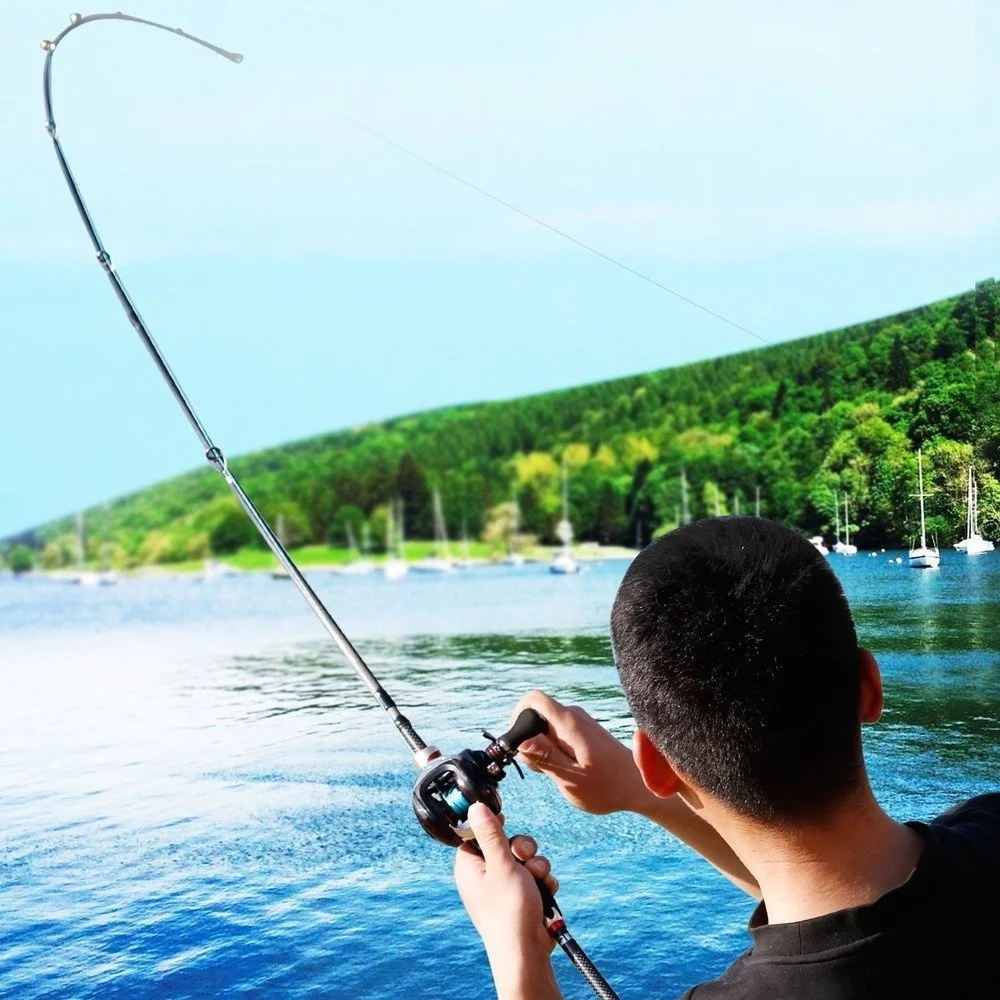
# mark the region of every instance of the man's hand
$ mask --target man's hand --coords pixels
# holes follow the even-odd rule
[[[484,942],[500,1000],[557,1000],[561,997],[549,957],[554,945],[544,925],[542,904],[535,878],[541,878],[554,893],[559,885],[550,872],[549,861],[537,853],[537,845],[531,837],[515,836],[509,843],[500,820],[483,803],[473,803],[468,818],[483,856],[465,844],[456,853],[455,878],[459,893],[472,921]]]
[[[549,724],[548,734],[534,737],[520,745],[519,751],[527,767],[550,777],[567,800],[582,811],[594,814],[604,814],[625,810],[647,813],[655,797],[645,786],[628,749],[579,706],[564,706],[540,691],[532,691],[523,697],[514,710],[512,719],[526,708],[534,708]]]

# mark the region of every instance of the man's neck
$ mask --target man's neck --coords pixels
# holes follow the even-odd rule
[[[723,834],[759,883],[767,909],[769,923],[785,923],[807,919],[844,909],[869,904],[907,879],[916,864],[923,846],[922,838],[914,830],[894,821],[882,810],[867,785],[823,821],[777,828],[738,820]]]

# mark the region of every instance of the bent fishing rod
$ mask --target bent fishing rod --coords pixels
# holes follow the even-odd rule
[[[419,771],[411,794],[414,811],[425,832],[440,842],[456,847],[466,842],[477,849],[467,816],[473,802],[483,802],[497,815],[502,807],[498,786],[512,764],[523,778],[515,759],[524,740],[548,731],[548,724],[535,710],[524,710],[507,732],[496,738],[484,731],[483,736],[490,741],[485,749],[467,749],[454,756],[443,756],[438,748],[427,745],[389,695],[304,576],[267,521],[231,471],[223,451],[212,440],[124,286],[111,257],[100,238],[71,171],[59,138],[53,111],[51,73],[53,55],[61,41],[74,30],[94,21],[121,21],[153,27],[179,36],[239,64],[244,57],[177,28],[119,12],[85,15],[72,13],[69,25],[53,38],[40,43],[46,53],[43,75],[45,128],[51,139],[64,178],[102,268],[130,322],[201,443],[206,461],[217,471],[307,604],[380,706],[386,712],[411,751]],[[541,880],[537,880],[546,927],[601,1000],[618,1000],[617,996],[568,929],[553,894]]]

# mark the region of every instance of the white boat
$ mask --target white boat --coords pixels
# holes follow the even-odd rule
[[[839,497],[837,491],[834,491],[835,525],[835,541],[831,547],[831,551],[836,554],[842,554],[844,544],[841,539],[840,534],[839,505]]]
[[[463,535],[462,556],[454,560],[455,567],[459,569],[466,569],[471,568],[474,564],[470,554],[468,533],[466,524],[463,521]]]
[[[966,537],[953,547],[969,555],[975,555],[995,551],[994,542],[983,538],[978,529],[978,484],[975,478],[973,467],[971,465],[968,470],[967,517]]]
[[[349,561],[335,569],[335,573],[346,575],[365,575],[374,571],[375,565],[372,560],[358,550],[352,524],[348,520],[345,525],[349,549],[351,555]]]
[[[387,580],[398,580],[406,576],[409,567],[405,559],[404,546],[403,509],[401,498],[398,502],[398,514],[396,502],[390,503],[386,521],[386,557],[383,567],[383,572]],[[397,529],[394,533],[394,523]]]
[[[453,571],[455,566],[451,556],[444,519],[440,491],[435,487],[433,493],[435,548],[434,554],[426,557],[413,564],[411,568],[416,572],[435,573],[448,573]]]
[[[810,537],[809,542],[823,555],[829,555],[829,550],[825,544],[823,537],[820,535]]]
[[[217,559],[211,558],[205,560],[202,571],[196,578],[203,582],[210,582],[217,579],[238,575],[241,571],[237,568],[229,565]]]
[[[911,568],[930,569],[937,568],[940,564],[940,552],[936,545],[928,548],[926,534],[926,525],[922,467],[922,452],[918,449],[918,470],[921,525],[921,538],[919,547],[911,547],[909,554],[909,564]]]
[[[506,565],[517,567],[523,566],[525,562],[524,556],[516,549],[520,525],[520,508],[516,490],[512,494],[512,509],[511,530],[508,542],[508,553],[504,561]]]
[[[61,577],[62,582],[83,586],[97,586],[101,584],[101,574],[95,571],[87,570],[85,566],[86,551],[85,540],[84,515],[81,510],[77,516],[77,562],[75,570]]]
[[[858,551],[857,546],[850,542],[850,534],[849,515],[848,500],[845,493],[844,502],[844,507],[845,519],[844,523],[845,533],[845,541],[840,545],[839,554],[847,556],[856,555]]]
[[[556,554],[550,563],[550,572],[559,575],[566,575],[578,573],[581,568],[579,563],[572,555],[571,551],[566,547]]]
[[[571,547],[573,536],[572,524],[569,518],[568,489],[568,471],[566,459],[564,454],[562,466],[563,490],[563,516],[556,528],[556,533],[563,544],[563,548],[555,556],[549,564],[550,572],[559,575],[567,575],[579,572],[581,568],[579,562],[573,557]]]

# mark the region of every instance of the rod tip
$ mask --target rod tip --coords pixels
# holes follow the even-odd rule
[[[79,12],[75,12],[70,15],[70,24],[75,25],[82,20],[82,16]]]
[[[233,62],[238,64],[242,62],[244,57],[242,53],[231,53],[230,57]]]

